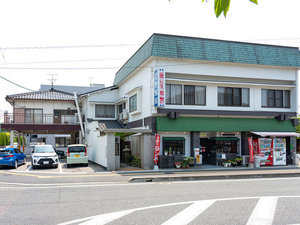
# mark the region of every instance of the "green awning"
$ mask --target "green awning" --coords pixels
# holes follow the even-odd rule
[[[241,140],[237,137],[211,137],[210,140],[223,141],[230,141],[228,140],[237,141]]]
[[[281,121],[274,119],[252,118],[227,118],[205,117],[180,117],[176,119],[170,119],[166,116],[157,117],[157,131],[183,131],[204,131],[202,132],[211,131],[221,131],[228,132],[241,131],[245,131],[284,132],[295,132],[295,128],[292,124],[291,120],[287,120]]]
[[[163,141],[176,140],[185,140],[185,138],[183,137],[163,137]]]

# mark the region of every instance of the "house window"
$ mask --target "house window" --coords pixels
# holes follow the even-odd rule
[[[249,106],[249,88],[236,88],[222,87],[218,87],[218,106],[245,106],[243,107]]]
[[[129,98],[129,112],[132,112],[137,111],[137,94],[134,95]]]
[[[118,113],[122,113],[126,108],[126,103],[121,103],[123,104],[118,105]]]
[[[200,86],[184,85],[184,104],[187,105],[205,105],[206,103],[206,87],[204,86]]]
[[[25,119],[26,123],[30,123],[41,124],[43,123],[43,110],[41,109],[25,109]]]
[[[290,108],[290,91],[288,90],[276,90],[266,89],[262,89],[261,96],[261,101],[262,107],[271,108]]]
[[[113,105],[95,105],[95,117],[100,118],[115,118],[115,106]]]
[[[183,104],[182,103],[182,85],[172,84],[166,84],[166,104],[179,105]]]
[[[66,146],[70,145],[70,138],[68,137],[56,137],[55,140],[55,146],[58,147],[68,147]]]

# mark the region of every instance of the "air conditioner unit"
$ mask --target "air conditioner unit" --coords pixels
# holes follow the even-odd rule
[[[122,115],[123,113],[123,118],[121,119],[125,120],[128,120],[129,118],[129,113],[127,111],[123,111]]]

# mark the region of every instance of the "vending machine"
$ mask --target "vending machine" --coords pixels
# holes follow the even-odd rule
[[[273,165],[286,165],[286,139],[284,138],[277,138],[273,139]]]
[[[273,140],[269,138],[260,138],[256,139],[253,139],[253,145],[254,155],[259,155],[260,157],[261,162],[260,163],[261,166],[273,166],[273,155],[272,142]]]

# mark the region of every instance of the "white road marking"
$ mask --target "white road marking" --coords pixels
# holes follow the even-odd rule
[[[27,172],[32,168],[31,164],[26,170],[25,172]]]
[[[247,225],[272,225],[273,220],[276,208],[278,197],[264,197],[260,198],[247,223]]]
[[[211,206],[215,201],[213,200],[206,200],[202,201],[196,202],[179,213],[162,224],[163,225],[186,225],[193,221],[193,220]]]
[[[126,211],[115,212],[101,215],[94,218],[93,219],[86,222],[79,224],[82,225],[104,225],[108,223],[118,219],[131,213],[135,211],[133,210],[124,210]]]
[[[89,220],[93,220],[94,224],[104,224],[102,223],[101,222],[101,218],[105,218],[110,217],[111,220],[113,216],[113,215],[119,218],[122,218],[118,216],[126,212],[132,212],[151,209],[181,205],[194,204],[191,206],[187,208],[193,209],[198,211],[196,215],[199,215],[208,208],[215,202],[220,201],[240,200],[257,199],[263,199],[260,204],[264,205],[262,209],[263,211],[265,207],[268,207],[264,204],[273,204],[270,206],[273,210],[269,210],[275,212],[274,205],[276,209],[277,198],[300,198],[300,196],[262,196],[260,197],[248,197],[226,198],[221,199],[203,200],[197,201],[181,202],[173,203],[158,205],[151,206],[119,211],[114,213],[110,213],[98,215],[96,216],[83,218],[62,223],[58,224],[59,225],[68,225],[85,221]],[[186,223],[180,223],[176,221],[175,220],[173,224],[188,224]],[[203,208],[199,211],[196,206],[201,207]],[[188,211],[188,217],[189,216],[191,216],[192,212],[190,214]],[[267,220],[267,223],[263,223],[263,225],[269,224]],[[211,202],[212,203],[208,206],[209,202]],[[258,223],[254,225],[257,225],[262,223]],[[196,218],[193,218],[190,222]],[[187,217],[186,220],[190,219]],[[275,199],[276,203],[274,204]],[[202,210],[202,212],[198,212]],[[178,213],[182,215],[184,214]],[[185,210],[181,211],[184,212]],[[176,217],[175,215],[173,218]],[[273,221],[273,216],[272,219]]]
[[[59,173],[63,173],[61,164],[59,163],[58,165],[59,169]]]

